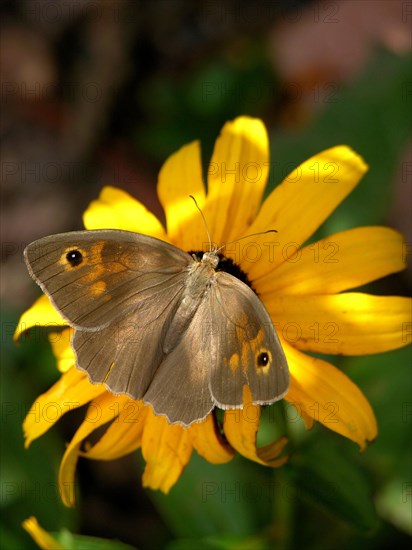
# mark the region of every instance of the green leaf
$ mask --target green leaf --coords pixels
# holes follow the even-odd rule
[[[111,540],[74,534],[67,530],[63,530],[58,533],[50,533],[62,545],[65,550],[134,550],[134,547],[116,540]]]
[[[411,508],[411,485],[409,471],[405,468],[403,472],[404,474],[394,475],[390,482],[382,489],[376,497],[376,505],[381,517],[385,518],[389,522],[399,529],[403,530],[410,535],[412,535]]]
[[[199,538],[214,535],[248,536],[267,525],[271,520],[271,507],[273,482],[271,469],[258,466],[239,456],[235,457],[230,463],[222,465],[211,465],[195,453],[178,482],[166,496],[157,491],[148,491],[148,495],[154,503],[160,514],[175,536],[189,538],[195,536]]]
[[[412,354],[412,347],[408,346],[394,351],[374,355],[345,358],[342,367],[351,379],[364,390],[376,415],[378,424],[378,437],[365,454],[365,460],[378,471],[380,480],[386,474],[398,471],[400,457],[408,456],[410,452],[411,400],[410,393]]]
[[[309,441],[306,447],[302,448],[300,453],[292,458],[288,468],[296,490],[308,500],[331,512],[339,518],[344,520],[360,530],[367,531],[373,529],[376,525],[376,515],[371,494],[371,489],[356,460],[356,455],[346,451],[345,447],[346,441],[334,439],[334,434],[328,433],[323,438],[321,433],[317,433]]]
[[[412,346],[382,354],[360,357],[345,358],[344,367],[350,377],[363,388],[367,388],[367,396],[371,403],[378,421],[378,438],[364,455],[364,461],[375,478],[375,502],[380,516],[397,528],[412,535],[410,494],[411,448],[410,432],[412,415],[412,409],[410,393],[412,354]]]
[[[196,547],[196,550],[273,550],[273,545],[270,541],[263,537],[258,536],[254,537],[213,536],[200,539],[181,539],[174,541],[167,546],[167,550],[192,550]]]

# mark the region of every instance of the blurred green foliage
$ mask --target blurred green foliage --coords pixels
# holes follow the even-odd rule
[[[2,415],[1,420],[2,432],[1,459],[1,526],[0,539],[2,548],[12,549],[25,548],[38,548],[21,527],[21,522],[32,515],[36,515],[40,521],[52,529],[60,528],[77,529],[77,511],[68,510],[61,502],[57,480],[59,464],[64,450],[64,443],[58,433],[52,430],[37,442],[27,451],[24,446],[22,423],[36,397],[48,389],[59,376],[56,368],[54,359],[44,333],[33,331],[30,337],[24,337],[18,345],[10,339],[18,322],[18,311],[11,315],[3,311],[2,316],[3,344],[1,352],[1,399]]]

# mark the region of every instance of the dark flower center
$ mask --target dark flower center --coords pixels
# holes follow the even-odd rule
[[[218,254],[219,259],[219,263],[217,267],[216,271],[223,271],[237,278],[241,281],[248,286],[257,294],[246,274],[231,258],[227,258],[222,254]],[[199,260],[201,260],[203,256],[204,252],[202,251],[191,251],[187,252],[192,256],[193,255]]]

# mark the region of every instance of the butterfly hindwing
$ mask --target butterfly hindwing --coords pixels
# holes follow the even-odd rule
[[[202,300],[189,325],[181,335],[175,347],[165,355],[144,397],[144,401],[152,406],[156,412],[164,414],[170,422],[177,422],[186,426],[196,421],[204,419],[214,406],[208,383],[212,362],[216,360],[216,355],[210,345],[210,339],[207,330],[211,322],[210,317],[211,312],[207,300]]]
[[[212,345],[219,360],[212,364],[209,384],[213,400],[219,408],[238,408],[242,406],[244,386],[248,386],[252,396],[252,402],[256,404],[266,404],[274,402],[282,398],[288,390],[289,382],[289,374],[286,359],[271,319],[263,304],[251,288],[236,278],[224,272],[218,272],[211,292],[208,298],[210,305],[213,324],[210,329]]]
[[[117,394],[124,393],[135,399],[142,399],[165,355],[162,346],[166,334],[180,301],[182,289],[175,289],[172,295],[169,288],[165,288],[158,294],[158,303],[155,315],[143,316],[138,312],[132,310],[123,316],[118,318],[108,327],[95,331],[76,330],[72,340],[72,346],[75,352],[77,367],[86,372],[93,383],[105,383],[111,392]]]

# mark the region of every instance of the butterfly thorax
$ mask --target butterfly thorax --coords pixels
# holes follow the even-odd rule
[[[216,273],[215,268],[219,261],[218,256],[210,252],[203,254],[202,259],[195,257],[189,269],[185,287],[179,304],[165,338],[163,349],[164,353],[168,353],[174,348],[194,317],[205,294],[210,287]]]
[[[189,269],[189,275],[187,279],[186,288],[184,292],[184,298],[190,299],[199,300],[210,285],[216,271],[216,268],[220,260],[217,254],[213,252],[205,252],[200,260],[197,256],[193,256],[194,260]]]

